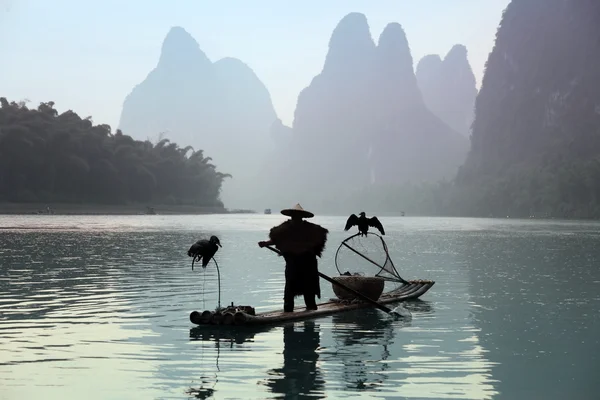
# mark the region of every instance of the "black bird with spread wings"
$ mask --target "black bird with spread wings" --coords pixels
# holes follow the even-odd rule
[[[382,235],[386,235],[384,229],[381,223],[378,218],[374,216],[370,218],[367,218],[365,212],[361,212],[358,218],[354,213],[349,217],[346,223],[344,230],[347,231],[352,227],[356,225],[361,235],[362,236],[366,236],[369,228],[370,227],[376,228]]]
[[[192,266],[192,270],[195,261],[200,261],[202,258],[202,267],[206,268],[210,260],[217,252],[219,247],[222,247],[218,238],[218,237],[212,235],[209,240],[203,239],[199,240],[190,247],[188,251],[188,256],[193,257]]]

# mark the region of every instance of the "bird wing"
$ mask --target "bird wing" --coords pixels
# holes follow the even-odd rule
[[[346,231],[350,229],[353,225],[354,226],[358,224],[358,217],[354,214],[352,214],[348,219],[345,226],[344,230]]]
[[[369,217],[368,224],[369,226],[378,229],[381,233],[383,235],[385,235],[385,232],[383,226],[377,217],[371,217],[370,219]]]
[[[197,251],[197,244],[193,244],[189,249],[187,253],[189,257],[195,256],[195,255]]]
[[[201,239],[192,245],[188,251],[188,256],[192,257],[193,256],[197,255],[207,248],[208,243],[209,244],[208,240],[204,239]]]

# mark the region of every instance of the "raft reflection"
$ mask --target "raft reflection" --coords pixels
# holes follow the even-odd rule
[[[251,342],[257,334],[267,332],[276,328],[272,326],[268,327],[256,326],[258,327],[249,326],[235,327],[224,327],[216,325],[208,325],[204,326],[201,326],[190,329],[189,335],[191,340],[214,341],[217,343],[221,342],[225,342],[232,347],[234,343],[237,344],[242,344],[246,342]]]
[[[309,396],[313,398],[325,398],[324,391],[324,382],[321,371],[316,365],[319,358],[318,350],[320,346],[320,333],[318,325],[313,321],[304,321],[304,322],[285,324],[283,328],[274,326],[266,327],[239,327],[235,329],[226,329],[216,326],[204,326],[191,329],[189,333],[191,340],[198,340],[215,343],[216,352],[214,376],[203,375],[199,377],[200,386],[188,389],[187,394],[196,398],[205,399],[215,396],[219,370],[219,356],[221,348],[232,348],[236,345],[254,341],[256,335],[272,331],[283,331],[283,367],[271,369],[267,371],[268,378],[261,382],[275,394],[274,398],[287,399]]]
[[[198,340],[206,342],[213,342],[216,350],[215,364],[215,368],[208,368],[204,371],[214,371],[214,375],[210,376],[205,373],[199,377],[200,387],[191,387],[185,393],[200,399],[207,399],[213,397],[217,391],[216,386],[219,380],[218,375],[221,370],[219,364],[220,351],[221,347],[229,348],[249,342],[253,342],[257,334],[264,333],[273,330],[275,327],[239,327],[235,328],[210,325],[206,325],[190,329],[189,336],[191,340]]]
[[[324,358],[342,364],[342,377],[338,380],[343,382],[346,389],[362,391],[377,390],[389,376],[387,372],[392,367],[386,361],[390,356],[390,347],[397,331],[411,325],[411,318],[397,320],[373,308],[369,308],[334,315],[332,318],[333,326],[331,330],[333,339],[333,351],[327,353]],[[404,307],[413,313],[427,313],[433,310],[429,302],[418,300],[403,303]]]

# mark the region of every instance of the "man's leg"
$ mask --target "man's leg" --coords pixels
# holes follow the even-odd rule
[[[286,283],[284,291],[284,312],[293,312],[294,308],[294,296],[289,289],[289,286],[286,280]]]
[[[306,293],[302,296],[304,296],[304,300],[307,310],[317,310],[318,308],[316,304],[316,298],[315,300],[316,295],[313,293]]]

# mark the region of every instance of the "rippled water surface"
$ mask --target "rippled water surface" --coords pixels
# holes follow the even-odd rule
[[[250,304],[260,311],[282,308],[283,261],[255,243],[266,238],[269,228],[284,219],[276,215],[194,216],[40,216],[0,216],[0,399],[166,399],[205,398],[228,399],[300,398],[307,394],[315,398],[530,399],[598,399],[600,391],[600,223],[412,218],[383,218],[392,259],[404,279],[435,279],[436,285],[418,301],[403,305],[413,316],[395,321],[377,309],[353,311],[309,321],[262,329],[230,331],[193,328],[188,318],[190,311],[215,308],[218,296],[215,265],[192,270],[185,250],[197,239],[216,233],[224,246],[216,256],[221,271],[222,303]],[[314,220],[330,229],[329,243],[319,268],[328,275],[335,275],[334,256],[339,243],[346,237],[343,218],[323,217]],[[323,300],[334,296],[330,285],[322,280]]]

